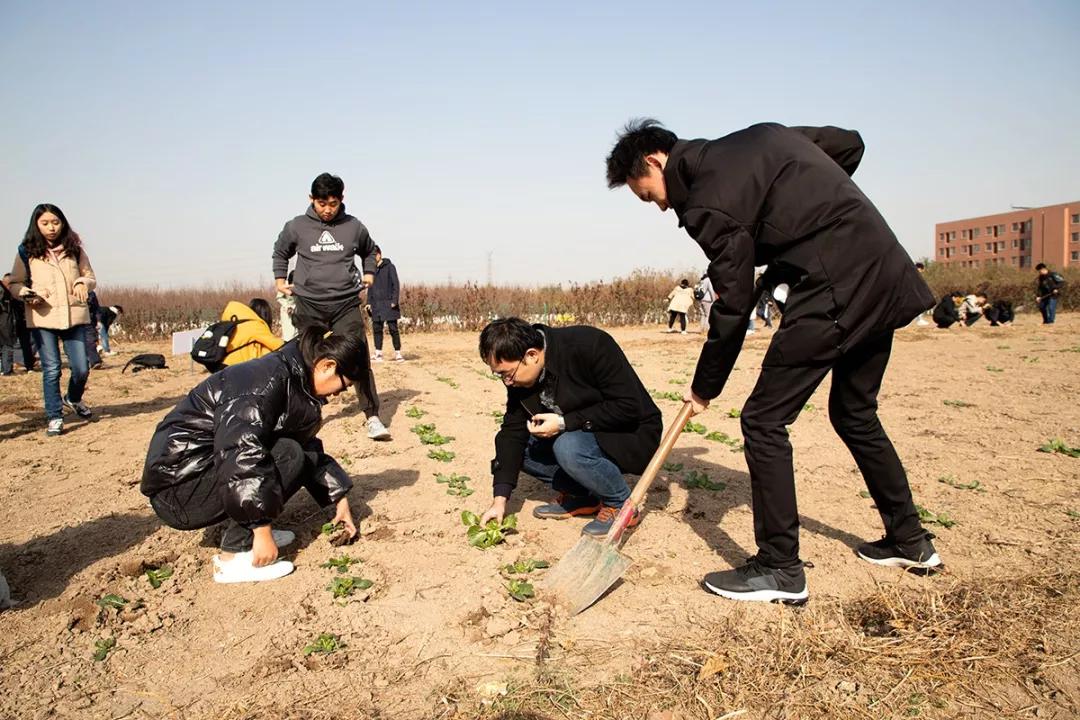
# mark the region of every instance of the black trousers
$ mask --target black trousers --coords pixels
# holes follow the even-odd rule
[[[397,320],[389,320],[384,322],[391,337],[394,350],[401,351],[401,343]],[[383,332],[384,320],[373,320],[373,334],[375,349],[381,352],[383,344]]]
[[[680,327],[684,332],[686,329],[686,313],[669,310],[669,321],[668,325],[669,329],[672,328],[677,317],[680,322]]]
[[[891,331],[851,349],[831,366],[797,367],[763,367],[757,383],[742,411],[741,420],[747,461],[751,478],[754,527],[759,561],[765,566],[781,568],[799,566],[799,524],[791,449],[787,430],[831,368],[833,375],[828,411],[832,425],[855,459],[883,521],[887,538],[906,543],[924,536],[903,466],[877,415],[877,397],[891,350],[893,335]]]
[[[253,544],[253,526],[246,526],[238,523],[227,516],[219,480],[212,470],[186,483],[166,489],[151,498],[150,502],[157,515],[168,526],[182,530],[194,530],[210,526],[229,519],[221,544],[221,549],[227,552],[244,552],[251,549]],[[303,487],[303,481],[318,460],[313,454],[307,454],[295,440],[284,438],[277,441],[270,452],[282,483],[282,497],[287,501]]]
[[[308,325],[315,323],[329,326],[332,332],[359,336],[364,342],[365,360],[368,353],[366,339],[366,327],[363,311],[358,297],[340,303],[330,304],[317,303],[295,295],[296,302],[293,317],[293,322],[298,332]],[[369,365],[367,380],[358,382],[354,386],[362,410],[367,417],[378,416],[380,407],[374,374]]]

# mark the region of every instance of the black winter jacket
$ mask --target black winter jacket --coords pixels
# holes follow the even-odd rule
[[[717,297],[710,311],[710,330],[700,356],[691,388],[703,399],[714,399],[723,389],[744,341],[746,321],[762,287],[786,282],[790,288],[781,324],[763,360],[765,366],[796,366],[832,362],[866,339],[903,326],[934,304],[930,291],[879,212],[850,178],[858,166],[865,148],[858,133],[833,127],[788,127],[773,123],[756,125],[716,140],[679,140],[671,150],[664,172],[669,202],[682,225],[711,261],[707,272]],[[755,288],[754,266],[769,265],[761,287]]]
[[[959,309],[951,295],[945,295],[935,307],[932,314],[933,321],[939,326],[948,326],[961,320]]]
[[[545,371],[554,383],[554,402],[562,410],[567,431],[593,432],[599,445],[615,462],[622,472],[641,474],[659,446],[662,432],[662,415],[615,340],[604,331],[588,326],[557,328],[534,325],[546,335]],[[530,388],[509,387],[503,423],[495,439],[496,456],[492,463],[494,495],[509,498],[515,486],[523,464],[525,447],[530,437],[526,423],[532,415],[546,411],[540,401],[541,386],[539,382]]]
[[[1039,275],[1037,281],[1037,293],[1040,299],[1045,299],[1054,296],[1059,296],[1061,290],[1065,284],[1063,276],[1056,272],[1051,271],[1044,275]]]
[[[387,321],[400,319],[400,288],[396,268],[388,258],[383,257],[381,262],[376,266],[374,283],[368,292],[368,303],[371,309],[371,318],[376,321]]]
[[[322,402],[314,396],[298,344],[293,340],[278,351],[215,373],[195,387],[159,424],[149,445],[140,490],[150,498],[166,488],[183,484],[211,471],[216,476],[228,515],[243,525],[267,524],[282,512],[281,482],[269,451],[278,439],[289,438],[298,442],[306,452],[316,452],[319,458],[311,483],[304,483],[320,506],[329,505],[347,494],[353,485],[350,478],[334,459],[325,454],[316,434],[320,427]]]

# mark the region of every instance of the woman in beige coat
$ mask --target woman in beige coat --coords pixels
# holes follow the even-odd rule
[[[686,314],[695,302],[693,290],[686,279],[682,279],[679,285],[666,297],[669,301],[668,310],[669,314],[668,333],[675,332],[673,325],[676,319],[679,318],[682,334],[686,334]]]
[[[27,322],[41,359],[45,409],[48,422],[46,435],[57,436],[63,431],[63,411],[65,406],[82,418],[89,418],[93,413],[82,400],[89,373],[85,342],[85,328],[91,321],[87,301],[89,292],[95,288],[96,279],[88,257],[77,234],[71,229],[62,211],[53,204],[41,204],[34,209],[29,226],[12,268],[10,291],[24,302]],[[69,362],[70,374],[67,393],[61,398],[60,389],[61,362],[59,349],[61,342]]]

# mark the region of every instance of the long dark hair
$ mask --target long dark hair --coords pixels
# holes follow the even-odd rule
[[[259,318],[265,322],[268,327],[272,327],[273,319],[272,309],[269,302],[261,298],[252,298],[249,303],[249,307]]]
[[[58,240],[67,256],[80,260],[82,248],[81,241],[77,233],[73,231],[66,217],[59,207],[48,203],[41,203],[34,208],[29,225],[23,240],[28,256],[34,258],[44,258],[49,244],[41,233],[37,223],[41,216],[47,212],[56,216],[61,221],[62,226]]]
[[[335,361],[337,368],[337,374],[353,382],[357,382],[366,377],[369,370],[369,363],[366,339],[362,335],[342,334],[331,332],[329,327],[313,324],[303,328],[297,340],[306,366],[310,372],[319,360],[326,359]]]

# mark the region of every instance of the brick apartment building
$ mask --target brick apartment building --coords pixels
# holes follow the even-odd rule
[[[1004,213],[942,223],[935,225],[935,244],[934,261],[968,267],[983,267],[997,264],[1026,268],[1045,263],[1053,269],[1075,266],[1080,267],[1080,201],[1069,203],[1012,211]]]

